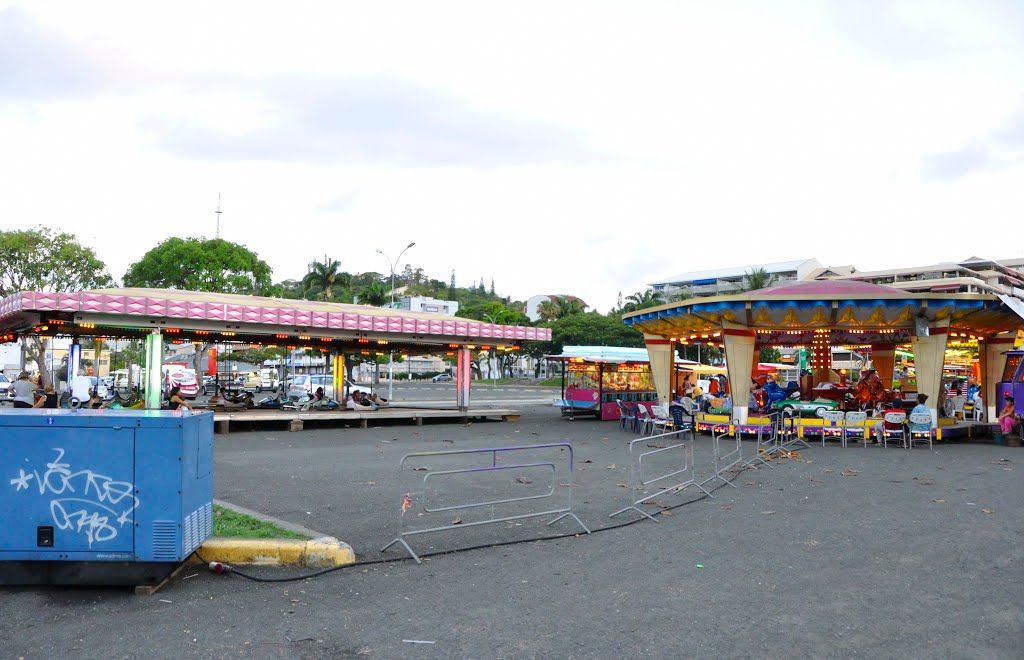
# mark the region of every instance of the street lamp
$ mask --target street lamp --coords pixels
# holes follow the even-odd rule
[[[380,248],[376,249],[376,252],[385,258],[389,264],[391,279],[390,304],[390,308],[394,308],[395,276],[395,268],[406,251],[414,246],[416,242],[410,242],[398,255],[398,256],[393,262]],[[393,352],[389,352],[389,375],[388,400],[392,400],[393,390]]]

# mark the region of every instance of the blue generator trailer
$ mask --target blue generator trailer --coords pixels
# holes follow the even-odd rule
[[[213,413],[148,410],[91,410],[5,409],[0,412],[0,585],[46,584],[143,585],[159,583],[212,534]]]

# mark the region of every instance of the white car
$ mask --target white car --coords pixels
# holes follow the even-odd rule
[[[333,376],[329,374],[314,374],[312,375],[297,375],[292,377],[288,392],[289,398],[296,398],[313,394],[319,387],[323,387],[325,398],[334,399],[333,382]],[[357,385],[346,379],[345,386],[348,393],[359,391],[370,395],[371,389]]]
[[[4,396],[8,395],[9,389],[11,385],[10,379],[4,374],[0,374],[0,396]]]
[[[435,375],[432,379],[432,382],[436,383],[441,382],[449,382],[453,381],[453,377],[449,374],[445,373]]]

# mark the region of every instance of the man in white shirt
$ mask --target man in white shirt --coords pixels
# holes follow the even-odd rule
[[[78,374],[70,382],[71,397],[78,400],[81,405],[87,404],[91,398],[92,380],[80,370]]]

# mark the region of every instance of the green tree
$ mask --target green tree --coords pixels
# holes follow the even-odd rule
[[[633,347],[644,347],[643,333],[624,324],[617,316],[608,316],[595,312],[568,315],[551,323],[552,339],[548,353],[554,354],[562,352],[564,345],[591,345]]]
[[[759,350],[759,355],[758,362],[777,363],[781,360],[781,354],[779,350],[773,347],[764,347]]]
[[[0,299],[24,290],[63,292],[104,287],[114,283],[104,264],[96,255],[93,249],[81,245],[73,234],[42,227],[26,230],[0,231]],[[43,387],[53,382],[44,358],[48,341],[26,336],[24,343],[26,359],[36,362]]]
[[[459,309],[459,316],[504,325],[529,325],[529,320],[523,312],[496,300],[488,301],[478,301],[469,304]]]
[[[740,287],[740,291],[754,291],[772,286],[776,280],[776,276],[767,272],[764,268],[755,268],[745,274],[743,279],[743,283]]]
[[[271,290],[271,267],[245,246],[221,239],[185,238],[171,237],[145,253],[140,261],[131,264],[124,277],[125,287],[147,287],[248,294],[260,294]]]
[[[333,301],[335,297],[335,286],[345,287],[351,282],[351,276],[347,273],[340,270],[340,261],[331,259],[325,255],[323,262],[314,261],[309,264],[307,273],[302,280],[304,292],[315,297],[319,297],[326,301]]]
[[[538,306],[538,310],[541,320],[546,321],[552,321],[564,318],[568,316],[576,315],[584,313],[586,306],[584,302],[574,296],[554,296],[542,302]]]
[[[106,270],[106,265],[96,255],[93,249],[82,246],[74,235],[43,227],[27,230],[0,231],[0,297],[5,297],[24,290],[63,292],[110,286],[114,281]]]
[[[621,312],[624,314],[647,308],[664,304],[665,300],[661,292],[648,289],[649,290],[639,291],[626,297],[626,303],[622,308]]]
[[[359,295],[359,300],[360,304],[376,306],[382,306],[389,302],[390,296],[390,287],[386,285],[380,280],[376,280],[369,283],[362,288]]]

